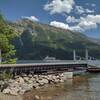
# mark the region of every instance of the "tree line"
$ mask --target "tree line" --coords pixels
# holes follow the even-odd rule
[[[2,63],[10,63],[10,64],[12,63],[16,63],[17,58],[16,60],[15,55],[16,51],[14,47],[11,43],[12,39],[14,39],[16,37],[16,33],[10,25],[8,25],[8,24],[4,17],[0,14],[0,45],[1,55]]]

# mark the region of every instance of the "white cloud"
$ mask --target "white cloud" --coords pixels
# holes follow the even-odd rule
[[[54,21],[50,22],[50,25],[53,26],[64,29],[68,29],[76,31],[82,31],[80,32],[84,31],[97,28],[98,26],[99,23],[100,25],[100,15],[88,15],[85,17],[79,17],[81,18],[76,20],[79,20],[78,24],[77,24],[73,26],[72,25],[70,26],[67,24],[60,22]]]
[[[85,13],[85,9],[81,6],[76,6],[76,12],[79,14]]]
[[[26,19],[37,22],[38,21],[40,20],[34,16],[26,17],[27,16],[22,16],[22,18]]]
[[[90,22],[84,21],[83,21],[78,24],[78,25],[80,29],[80,31],[83,31],[92,29],[97,28],[97,24],[93,22],[89,21]]]
[[[91,3],[93,4],[87,3],[85,4],[88,6],[90,6],[95,7],[96,5],[97,4]]]
[[[67,23],[74,23],[79,22],[79,19],[77,19],[73,16],[68,16],[66,19]]]
[[[69,29],[69,25],[61,22],[56,21],[52,21],[51,23],[50,21],[50,25],[56,27],[64,29]]]
[[[95,7],[97,5],[95,4],[91,4],[92,7]]]
[[[61,13],[70,13],[72,10],[75,3],[74,0],[52,0],[52,2],[48,3],[45,5],[44,6],[44,10],[49,11],[50,11],[50,14]]]
[[[94,10],[86,9],[85,8],[86,13],[94,13],[95,11]]]
[[[80,21],[77,25],[70,27],[72,30],[80,31],[84,31],[96,28],[98,27],[98,24],[100,24],[100,15],[87,15],[86,17],[82,17],[81,16]]]
[[[85,17],[81,17],[81,20],[84,21],[86,20],[88,23],[89,21],[100,24],[100,15],[88,15],[84,18]]]
[[[86,13],[91,14],[89,13],[94,13],[96,11],[92,10],[88,9],[89,8],[86,9],[81,6],[77,6],[75,7],[76,13],[81,14],[85,14]]]

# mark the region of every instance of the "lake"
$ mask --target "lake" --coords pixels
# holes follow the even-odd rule
[[[32,90],[32,91],[25,94],[24,96],[24,100],[33,100],[34,96],[34,95],[38,95],[41,99],[42,100],[50,100],[48,99],[53,100],[100,100],[100,74],[91,74],[87,73],[84,75],[76,76],[72,79],[66,80],[66,82],[62,84],[54,85],[47,86],[41,89],[37,90]]]

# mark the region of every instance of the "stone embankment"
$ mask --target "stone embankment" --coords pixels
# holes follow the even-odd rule
[[[9,94],[17,96],[15,95],[22,95],[26,92],[32,90],[34,87],[34,89],[38,89],[46,85],[47,84],[55,84],[63,82],[66,80],[66,76],[65,78],[64,74],[50,75],[34,75],[30,74],[28,75],[24,74],[20,76],[16,76],[12,79],[7,80],[3,81],[0,81],[1,92],[5,94]]]

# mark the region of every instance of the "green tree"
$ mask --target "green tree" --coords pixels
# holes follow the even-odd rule
[[[17,51],[13,48],[15,47],[11,44],[12,38],[13,40],[16,35],[15,33],[16,33],[12,28],[12,27],[7,24],[2,15],[0,15],[0,47],[2,54],[2,63],[16,63],[15,52]]]

